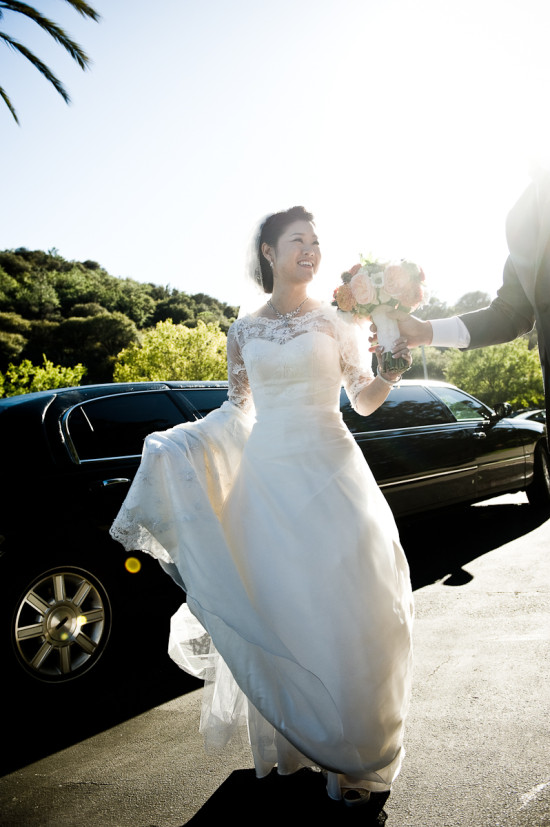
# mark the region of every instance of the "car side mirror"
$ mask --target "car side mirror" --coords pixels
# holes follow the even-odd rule
[[[503,403],[499,402],[494,405],[494,410],[496,415],[499,419],[509,417],[512,413],[513,410],[511,404],[506,402]]]

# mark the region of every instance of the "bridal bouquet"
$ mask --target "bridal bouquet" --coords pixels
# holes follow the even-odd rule
[[[384,262],[362,258],[360,263],[341,275],[342,284],[334,290],[332,304],[342,311],[351,314],[358,318],[370,318],[376,326],[378,343],[382,348],[382,371],[405,370],[408,366],[404,359],[393,359],[391,352],[392,346],[400,334],[397,321],[386,317],[388,313],[395,309],[410,313],[424,303],[427,298],[424,273],[418,265],[410,261]]]

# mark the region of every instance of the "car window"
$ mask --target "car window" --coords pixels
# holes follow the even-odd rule
[[[184,394],[185,398],[202,416],[206,416],[210,412],[220,407],[227,399],[228,391],[226,387],[220,388],[188,389],[175,391]]]
[[[145,437],[152,432],[166,429],[187,420],[186,415],[180,411],[167,393],[146,392],[123,394],[89,401],[72,409],[66,421],[66,427],[76,455],[81,460],[140,455]]]
[[[478,400],[456,389],[445,387],[441,388],[437,387],[434,391],[448,407],[456,420],[460,421],[471,420],[489,420],[491,417],[490,409]]]
[[[403,386],[393,388],[383,405],[367,417],[361,416],[354,411],[344,391],[342,392],[341,409],[348,428],[354,433],[441,424],[448,423],[452,420],[446,407],[425,388],[419,385]]]

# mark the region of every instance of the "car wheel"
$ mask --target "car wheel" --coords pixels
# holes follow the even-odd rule
[[[12,648],[19,665],[35,680],[49,683],[62,684],[78,678],[93,668],[104,653],[110,637],[112,623],[111,604],[106,586],[96,575],[83,568],[72,566],[57,566],[27,578],[16,600],[11,623]]]
[[[550,465],[548,453],[546,449],[543,445],[539,445],[535,451],[534,464],[534,474],[532,483],[527,487],[527,495],[530,503],[535,506],[539,507],[550,508]]]

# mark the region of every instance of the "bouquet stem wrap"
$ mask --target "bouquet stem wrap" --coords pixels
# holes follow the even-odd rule
[[[371,315],[372,319],[377,329],[377,337],[379,346],[383,349],[380,359],[382,372],[388,372],[393,370],[400,371],[406,370],[409,366],[407,362],[402,358],[394,358],[391,352],[393,345],[400,335],[398,324],[396,320],[388,317],[388,314],[394,309],[389,305],[379,305],[371,310]]]

